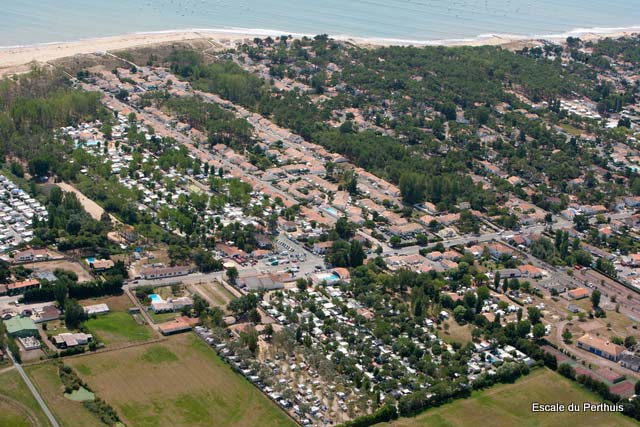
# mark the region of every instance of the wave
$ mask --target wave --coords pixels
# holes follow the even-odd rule
[[[503,40],[507,41],[528,40],[563,40],[569,37],[578,37],[587,35],[612,36],[622,33],[640,33],[640,25],[622,27],[608,27],[576,28],[561,33],[533,34],[486,33],[467,38],[454,38],[432,39],[427,40],[364,36],[344,34],[327,34],[332,38],[343,41],[350,41],[358,43],[376,45],[416,45],[420,46],[458,44],[474,44],[488,40]],[[97,37],[67,41],[59,41],[20,45],[0,46],[0,50],[16,49],[56,45],[95,40],[116,39],[123,37],[136,35],[202,33],[220,35],[228,35],[260,37],[290,35],[294,37],[313,37],[319,33],[308,33],[292,32],[284,30],[255,28],[228,27],[230,28],[189,28],[134,32],[121,35]]]

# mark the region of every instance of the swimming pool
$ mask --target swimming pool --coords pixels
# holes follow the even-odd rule
[[[316,276],[319,282],[325,282],[329,285],[331,285],[339,281],[340,280],[340,276],[334,272],[325,272],[323,273],[318,273]]]
[[[332,207],[325,207],[324,210],[333,216],[338,216],[338,213],[336,209]]]
[[[86,259],[87,263],[91,264],[95,262],[95,258],[93,257],[87,257]]]
[[[159,295],[155,294],[151,294],[150,293],[149,298],[151,301],[152,302],[161,302],[163,301],[161,297]]]

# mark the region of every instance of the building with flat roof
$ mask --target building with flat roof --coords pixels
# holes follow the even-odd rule
[[[107,304],[102,303],[100,304],[91,305],[83,307],[84,310],[87,315],[95,315],[109,312],[110,310]]]
[[[248,289],[253,291],[258,290],[267,290],[282,289],[284,285],[283,281],[279,280],[279,277],[273,274],[264,274],[258,275],[248,276],[241,279],[241,283]]]
[[[640,357],[636,356],[632,354],[625,354],[621,357],[620,362],[621,366],[636,372],[640,372]]]
[[[590,352],[606,359],[617,362],[621,357],[625,349],[624,347],[598,337],[593,336],[589,334],[585,334],[577,340],[577,347]]]
[[[16,316],[12,318],[4,321],[7,331],[7,333],[13,337],[37,336],[38,332],[37,327],[35,323],[31,318],[27,317]]]

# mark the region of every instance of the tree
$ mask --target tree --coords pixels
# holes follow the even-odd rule
[[[630,348],[635,346],[637,342],[637,341],[635,337],[630,335],[631,336],[627,336],[624,340],[624,345],[626,348]]]
[[[601,292],[598,290],[594,290],[592,294],[591,295],[591,302],[594,309],[599,307],[600,302],[601,298]]]
[[[258,345],[258,334],[254,326],[250,326],[240,333],[240,342],[249,349],[254,356],[257,354],[259,348]]]
[[[237,315],[241,315],[246,313],[251,310],[256,308],[259,301],[259,296],[252,293],[236,298],[229,302],[227,308],[232,312]]]
[[[249,321],[254,322],[252,323],[258,324],[262,321],[261,316],[257,308],[254,308],[250,310],[248,314]]]
[[[567,329],[566,328],[563,332],[562,337],[564,341],[566,344],[570,344],[573,336],[571,332]]]
[[[544,337],[546,332],[544,325],[541,323],[537,323],[533,328],[533,335],[536,340],[538,340]]]
[[[196,315],[198,315],[198,316],[206,311],[209,306],[209,303],[203,298],[200,295],[196,294],[193,297],[193,309]]]
[[[60,278],[52,285],[53,289],[53,295],[55,299],[57,304],[60,308],[64,308],[66,301],[68,293],[68,285],[66,280]]]
[[[229,267],[226,271],[226,275],[229,281],[232,285],[236,285],[238,277],[239,277],[239,273],[236,267]]]
[[[366,256],[362,245],[358,240],[353,240],[350,245],[349,252],[349,263],[351,267],[357,267],[362,265]]]
[[[29,161],[29,170],[31,175],[37,177],[43,177],[48,175],[51,165],[50,159],[44,156],[40,156],[33,159]]]
[[[68,299],[65,303],[64,308],[65,324],[68,329],[77,329],[83,322],[87,320],[87,315],[84,310],[82,306],[74,299]]]
[[[558,373],[559,373],[564,376],[571,379],[575,379],[575,370],[572,366],[567,363],[561,363],[558,367]]]
[[[399,187],[401,192],[402,198],[404,202],[412,205],[419,202],[423,201],[426,189],[425,181],[422,175],[415,173],[405,173],[401,175],[399,182]]]
[[[464,306],[460,305],[453,310],[453,314],[455,319],[457,323],[462,324],[466,323],[465,322],[465,318],[467,310]]]
[[[500,286],[500,282],[501,278],[500,272],[496,272],[494,278],[493,284],[495,289],[498,290],[499,290]]]
[[[270,340],[272,337],[274,333],[274,329],[271,323],[270,323],[266,325],[263,331],[263,333],[266,337],[267,340]]]
[[[350,223],[346,217],[340,217],[336,222],[335,231],[340,238],[347,240],[355,235],[355,231],[352,223]]]
[[[128,91],[124,89],[120,89],[118,93],[115,96],[117,100],[123,101],[127,99],[129,95],[129,93]]]
[[[527,310],[529,321],[534,325],[540,323],[540,319],[542,318],[542,314],[540,310],[536,307],[528,307]]]
[[[588,218],[584,215],[575,215],[573,221],[575,225],[575,229],[581,232],[587,230],[589,226]]]

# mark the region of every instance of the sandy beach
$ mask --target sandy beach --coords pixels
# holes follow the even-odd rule
[[[191,40],[207,40],[221,46],[231,46],[234,42],[259,36],[266,36],[274,34],[245,34],[238,32],[227,32],[215,30],[187,30],[181,31],[142,33],[138,33],[68,42],[40,44],[35,45],[0,48],[0,76],[29,70],[29,64],[33,62],[42,63],[82,54],[102,53],[136,47],[146,46]],[[489,35],[473,39],[434,41],[392,40],[350,37],[333,37],[363,46],[416,45],[474,46],[487,45],[500,45],[511,48],[516,48],[536,43],[541,40],[560,42],[564,41],[567,35],[546,36],[534,39],[521,36],[501,35]],[[586,32],[575,35],[585,40],[593,40],[608,37],[617,37],[628,36],[639,32],[638,27],[626,30],[618,29],[607,32]]]

